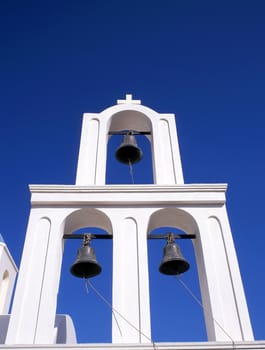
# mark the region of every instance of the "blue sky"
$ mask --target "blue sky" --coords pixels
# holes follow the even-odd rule
[[[0,231],[19,265],[30,207],[28,184],[74,184],[83,112],[99,112],[115,103],[127,93],[131,93],[145,105],[162,113],[175,113],[176,117],[185,183],[228,183],[227,206],[253,327],[256,339],[264,339],[265,333],[264,269],[265,227],[264,219],[265,177],[264,153],[265,149],[264,130],[265,47],[264,43],[265,25],[264,19],[265,5],[261,0],[243,1],[177,1],[76,1],[5,1],[0,2],[0,116],[1,120],[0,137]],[[175,280],[158,274],[157,270],[163,243],[150,243],[150,273],[153,339],[157,341],[206,340],[201,309]],[[68,271],[80,242],[67,242],[57,312],[71,312],[76,325],[79,342],[110,342],[110,310],[91,290],[87,294],[82,282],[72,277]],[[111,242],[95,242],[97,254],[106,272],[92,281],[107,299],[111,299]],[[181,248],[191,262],[192,269],[183,276],[193,291],[199,296],[196,268],[190,242],[181,242]],[[116,174],[108,168],[108,182],[117,182]],[[148,181],[135,169],[136,182]],[[125,169],[119,181],[128,183],[128,174]]]

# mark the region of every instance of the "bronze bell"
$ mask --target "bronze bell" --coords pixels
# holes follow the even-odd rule
[[[90,240],[89,240],[85,238],[84,241],[83,245],[78,251],[77,257],[76,260],[71,267],[70,271],[74,276],[82,278],[90,278],[100,274],[101,270],[102,270],[101,266],[97,262],[94,250],[90,245]]]
[[[188,270],[190,266],[189,264],[183,257],[179,247],[174,241],[173,234],[172,236],[168,238],[168,240],[167,244],[164,248],[163,253],[163,258],[161,263],[159,267],[159,271],[164,274],[169,275],[177,275],[183,273]]]
[[[122,163],[127,164],[131,163],[131,164],[139,162],[142,158],[143,154],[141,149],[138,146],[134,135],[132,131],[131,131],[127,133],[129,134],[124,135],[123,141],[118,149],[117,149],[115,154],[118,161]]]

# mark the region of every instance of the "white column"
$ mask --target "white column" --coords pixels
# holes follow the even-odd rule
[[[107,144],[108,140],[106,120],[104,118],[100,118],[99,114],[87,113],[83,115],[83,119],[81,137],[77,169],[76,181],[76,185],[104,185],[105,183],[106,164],[107,156]]]
[[[107,120],[101,120],[100,123],[100,127],[98,141],[97,152],[96,156],[97,158],[96,165],[95,180],[95,184],[98,185],[105,185],[106,183],[106,177],[107,155],[107,149],[109,137],[108,132],[107,124]]]
[[[42,343],[51,344],[54,340],[54,324],[56,309],[57,294],[58,290],[62,253],[62,229],[60,215],[55,213],[49,219],[49,211],[46,209],[32,209],[31,211],[19,275],[6,341],[7,344],[27,344]]]
[[[53,343],[55,333],[54,326],[57,304],[57,298],[59,287],[61,268],[63,253],[63,230],[62,219],[56,215],[54,211],[51,228],[50,235],[52,239],[50,239],[46,256],[45,269],[43,277],[43,284],[40,299],[38,320],[35,333],[35,344]]]
[[[219,218],[220,218],[222,226],[223,237],[226,250],[227,258],[229,266],[230,277],[233,284],[233,291],[236,302],[237,307],[238,317],[240,323],[242,335],[242,340],[249,341],[253,341],[254,337],[251,323],[246,299],[244,289],[237,257],[235,248],[228,217],[227,212],[225,206],[224,206]]]
[[[225,206],[216,210],[212,209],[202,210],[197,221],[200,233],[194,242],[195,244],[196,255],[204,309],[208,338],[211,341],[234,341],[253,340],[253,336],[245,299],[235,251],[229,226],[225,220],[226,214]]]
[[[160,185],[164,185],[183,184],[183,175],[176,129],[176,128],[174,115],[161,115],[157,119],[153,124],[153,171],[154,175],[155,183]]]
[[[120,210],[113,223],[114,234],[113,237],[113,305],[115,315],[112,322],[112,343],[147,343],[151,341],[150,328],[149,284],[147,256],[147,246],[146,231],[147,225],[145,220],[140,223],[135,217],[125,215]],[[116,309],[119,313],[115,313]]]

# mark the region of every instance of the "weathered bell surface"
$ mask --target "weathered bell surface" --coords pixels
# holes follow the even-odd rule
[[[177,275],[183,273],[188,270],[190,266],[188,262],[184,259],[182,255],[179,247],[176,243],[172,242],[170,242],[164,247],[163,254],[163,258],[161,263],[159,267],[159,271],[164,274],[169,275]]]
[[[139,162],[142,158],[143,154],[141,149],[138,146],[135,137],[132,132],[129,133],[125,135],[124,136],[123,141],[118,149],[117,149],[115,154],[118,161],[122,163],[128,164],[131,163],[131,164]]]
[[[77,259],[76,260],[71,267],[70,271],[74,276],[82,278],[90,278],[100,274],[101,270],[102,270],[96,259],[95,253],[93,248],[88,244],[81,247],[78,251]]]

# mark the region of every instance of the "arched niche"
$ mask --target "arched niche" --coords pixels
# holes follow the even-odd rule
[[[174,276],[163,275],[159,271],[159,267],[163,257],[163,249],[166,244],[166,239],[148,239],[148,252],[150,295],[151,311],[151,324],[153,340],[158,342],[169,341],[206,341],[207,339],[203,310],[202,308],[182,284],[183,281],[196,297],[201,300],[196,258],[193,245],[193,239],[176,239],[175,243],[180,247],[183,257],[190,263],[190,269],[178,277]],[[184,210],[176,208],[164,208],[154,212],[150,217],[148,228],[148,234],[153,235],[172,232],[174,234],[198,234],[198,227],[196,221],[189,213]],[[159,324],[154,320],[161,319]]]
[[[78,343],[100,343],[102,340],[111,342],[112,311],[89,286],[84,279],[75,277],[70,273],[70,269],[76,258],[78,250],[82,244],[82,239],[67,239],[67,234],[81,234],[85,233],[104,234],[113,234],[112,225],[108,216],[100,210],[92,208],[81,208],[71,213],[65,220],[65,232],[66,236],[65,240],[59,291],[58,293],[57,314],[69,314],[73,320],[75,326],[77,339]],[[112,299],[112,239],[92,239],[91,245],[95,252],[97,261],[102,266],[102,272],[97,276],[90,279],[90,281],[97,290],[111,303]],[[98,311],[91,315],[91,309]],[[102,329],[99,336],[98,329]]]

